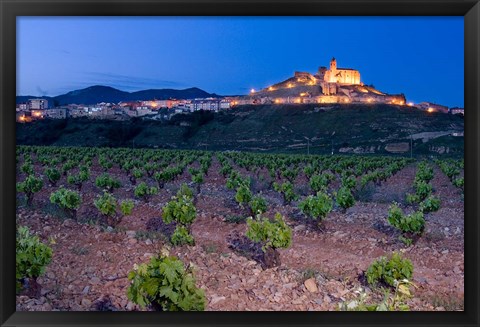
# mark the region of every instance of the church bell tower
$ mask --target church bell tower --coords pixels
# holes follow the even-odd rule
[[[337,66],[336,59],[333,57],[330,63],[330,69],[331,71],[335,71],[337,68]]]

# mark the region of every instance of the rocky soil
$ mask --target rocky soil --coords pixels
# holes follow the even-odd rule
[[[464,310],[464,206],[461,193],[437,167],[433,181],[434,193],[442,199],[442,205],[438,212],[426,214],[426,228],[423,236],[414,244],[408,247],[398,240],[399,234],[389,226],[386,220],[389,205],[393,200],[402,203],[405,193],[410,191],[415,174],[415,165],[408,166],[385,182],[356,196],[362,199],[344,213],[337,209],[328,216],[321,231],[301,215],[295,204],[284,206],[279,194],[256,185],[270,205],[268,215],[281,212],[293,230],[293,242],[289,249],[280,250],[282,265],[272,269],[263,269],[261,263],[255,260],[255,253],[232,245],[238,244],[246,229],[246,224],[230,222],[236,216],[245,216],[245,212],[235,204],[233,191],[226,189],[224,178],[218,174],[219,163],[215,160],[197,199],[197,218],[192,229],[197,245],[172,248],[170,253],[193,265],[198,286],[205,290],[208,301],[206,311],[311,310],[318,311],[337,310],[339,303],[358,297],[357,291],[360,287],[375,299],[381,300],[381,292],[365,285],[363,273],[375,258],[396,251],[402,251],[414,264],[413,282],[418,286],[413,291],[414,297],[406,301],[411,310]],[[53,248],[53,258],[44,275],[38,279],[41,289],[37,297],[30,294],[16,295],[17,311],[80,311],[103,310],[123,311],[144,310],[128,300],[126,293],[129,283],[127,276],[135,264],[146,262],[165,246],[169,228],[161,222],[161,209],[182,183],[190,180],[187,172],[174,183],[168,185],[148,203],[136,200],[132,215],[126,217],[114,228],[100,225],[92,201],[100,191],[91,183],[82,188],[83,204],[79,211],[79,221],[66,219],[48,203],[48,196],[53,189],[48,187],[35,197],[33,209],[19,205],[17,211],[17,223],[28,227]],[[110,173],[123,179],[124,187],[114,192],[117,198],[133,198],[133,187],[122,173],[113,169]],[[304,182],[305,176],[299,176],[298,182]],[[407,213],[413,209],[403,206]]]

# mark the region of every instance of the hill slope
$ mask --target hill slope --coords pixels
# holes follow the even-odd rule
[[[88,120],[42,121],[30,124],[17,124],[17,144],[28,144],[98,146],[112,146],[207,149],[212,150],[239,150],[248,151],[306,153],[308,149],[312,153],[331,153],[332,149],[336,153],[367,153],[386,154],[391,153],[410,154],[410,137],[414,145],[414,154],[434,154],[443,153],[463,155],[463,137],[451,137],[453,131],[463,131],[464,125],[462,118],[442,113],[426,113],[415,108],[384,105],[335,105],[319,107],[318,105],[263,105],[261,106],[242,106],[232,110],[218,113],[204,112],[176,115],[168,122],[162,122],[143,120],[134,120],[126,122]]]

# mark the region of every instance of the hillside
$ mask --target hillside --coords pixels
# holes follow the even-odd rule
[[[119,103],[117,102],[124,101],[151,100],[153,99],[162,100],[171,98],[184,99],[189,99],[211,97],[216,97],[217,95],[206,92],[198,88],[190,88],[181,90],[171,89],[152,89],[133,92],[127,92],[106,86],[97,85],[69,92],[65,94],[52,97],[40,97],[47,99],[52,107],[53,104],[54,106],[70,104],[94,104],[102,102]],[[35,98],[35,96],[16,96],[16,103],[26,102],[28,99]]]
[[[332,105],[328,106],[308,105],[277,105],[241,106],[230,111],[217,113],[205,112],[176,115],[168,122],[161,122],[137,119],[125,122],[78,119],[71,119],[64,121],[41,121],[29,124],[17,124],[17,144],[44,145],[111,146],[133,147],[182,148],[218,150],[237,150],[267,152],[310,153],[324,154],[333,152],[340,153],[410,154],[410,138],[412,138],[414,155],[443,154],[463,156],[463,137],[450,136],[454,132],[462,132],[464,127],[463,118],[441,113],[429,113],[410,107],[383,105]]]

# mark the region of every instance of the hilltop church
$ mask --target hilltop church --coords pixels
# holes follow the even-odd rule
[[[322,93],[325,95],[333,95],[337,94],[338,86],[343,85],[364,85],[360,80],[360,75],[359,71],[349,68],[337,68],[337,63],[334,57],[330,62],[330,69],[327,70],[327,68],[323,66],[320,67],[316,76],[317,76],[320,81],[320,84],[322,88]]]
[[[319,68],[318,73],[320,80],[329,83],[334,83],[348,85],[361,85],[360,79],[360,75],[359,71],[349,68],[337,68],[337,63],[334,57],[330,62],[330,70],[323,66]]]

